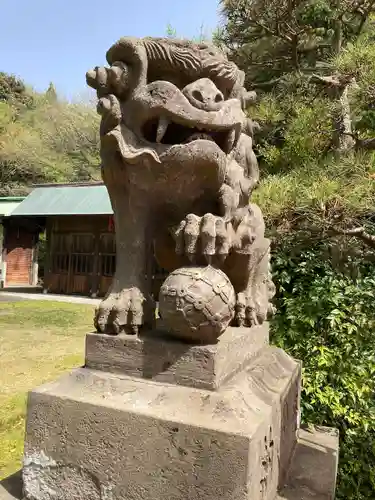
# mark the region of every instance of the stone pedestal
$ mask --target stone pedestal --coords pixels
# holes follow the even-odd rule
[[[264,327],[245,329],[228,329],[215,346],[192,346],[150,335],[142,338],[127,336],[88,335],[86,343],[86,366],[32,391],[29,396],[23,476],[25,492],[28,498],[36,500],[82,500],[173,500],[275,500],[279,489],[284,483],[297,442],[300,378],[300,365],[279,349],[268,345],[268,329]]]
[[[150,379],[160,382],[211,390],[217,390],[227,380],[245,368],[261,349],[269,344],[269,332],[268,325],[251,328],[228,328],[217,344],[200,346],[186,344],[174,339],[163,337],[162,332],[156,332],[152,335],[146,335],[142,337],[128,336],[111,336],[94,334],[88,334],[86,338],[86,345],[85,366],[91,369],[126,375],[132,377]]]

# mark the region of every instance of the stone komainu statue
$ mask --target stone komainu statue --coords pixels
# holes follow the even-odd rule
[[[226,274],[234,288],[236,305],[233,323],[241,327],[261,324],[273,310],[270,301],[274,293],[269,267],[270,243],[264,236],[264,223],[260,209],[248,200],[259,179],[258,164],[252,148],[252,123],[243,112],[255,95],[243,88],[244,75],[216,46],[176,40],[151,38],[140,39],[122,38],[110,48],[107,54],[108,67],[98,67],[87,73],[87,81],[98,93],[98,111],[101,115],[101,143],[102,177],[107,187],[114,211],[117,243],[117,268],[111,289],[96,312],[95,324],[98,331],[108,333],[136,333],[142,325],[152,326],[155,315],[150,282],[150,261],[154,254],[160,266],[170,271],[189,265],[204,266],[208,264]]]

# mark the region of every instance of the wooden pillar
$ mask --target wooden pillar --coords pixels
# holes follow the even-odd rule
[[[3,222],[3,234],[2,238],[1,259],[1,269],[0,288],[2,288],[6,287],[6,268],[7,250],[6,241],[7,231],[7,227],[4,221]]]
[[[99,266],[100,258],[99,252],[100,248],[100,241],[101,225],[99,219],[96,224],[94,219],[94,224],[93,231],[94,237],[93,260],[93,266],[91,280],[91,288],[90,293],[92,298],[96,298],[99,292],[100,272]]]
[[[52,260],[51,251],[52,253],[52,246],[51,242],[52,230],[53,223],[51,219],[47,219],[46,226],[46,249],[44,265],[43,289],[43,293],[48,293],[50,284],[50,279]]]
[[[39,240],[39,234],[35,233],[33,236],[32,255],[31,262],[30,277],[29,281],[32,286],[37,286],[38,282],[38,262]]]

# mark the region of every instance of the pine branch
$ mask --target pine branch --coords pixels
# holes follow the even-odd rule
[[[355,147],[358,151],[358,149],[363,149],[368,151],[372,151],[375,150],[375,138],[362,139],[360,138],[359,137],[357,133],[353,133],[343,132],[343,135],[347,135],[351,137],[355,140]]]
[[[365,10],[362,10],[359,6],[357,10],[361,17],[361,20],[357,30],[356,35],[359,36],[362,32],[365,25],[368,19],[368,18],[373,11],[375,7],[375,0],[371,0],[369,4]],[[365,0],[360,4],[362,5],[366,3],[366,0]]]
[[[313,74],[310,79],[310,82],[315,84],[322,85],[328,87],[340,89],[345,88],[349,84],[353,77],[338,75],[322,76],[315,74]]]
[[[359,139],[358,142],[358,147],[359,147],[366,150],[371,151],[375,150],[375,138],[370,138],[368,139]]]
[[[364,243],[370,247],[375,249],[375,235],[373,235],[367,232],[366,231],[364,227],[359,227],[347,229],[340,229],[336,227],[331,227],[332,231],[338,234],[357,238],[364,242]]]

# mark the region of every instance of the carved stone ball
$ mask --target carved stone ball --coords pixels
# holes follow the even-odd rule
[[[175,270],[167,277],[160,290],[159,299],[159,313],[165,328],[166,333],[174,337],[183,339],[192,343],[216,343],[217,339],[227,328],[234,316],[236,295],[233,286],[225,273],[211,266],[205,267],[186,267]]]

